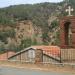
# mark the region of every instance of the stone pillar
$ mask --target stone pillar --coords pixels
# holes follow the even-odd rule
[[[60,34],[61,46],[65,45],[64,44],[64,35],[63,37],[64,33],[64,29],[63,31],[64,27],[62,21],[60,23],[60,31],[61,29]]]
[[[40,49],[36,49],[35,52],[35,63],[39,63],[43,62],[43,50]]]
[[[73,20],[72,25],[72,47],[75,48],[75,20]]]

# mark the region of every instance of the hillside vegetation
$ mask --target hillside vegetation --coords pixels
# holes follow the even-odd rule
[[[24,4],[11,6],[4,8],[0,8],[0,43],[1,41],[0,45],[0,49],[1,51],[5,49],[8,49],[17,51],[22,49],[26,47],[28,47],[32,45],[41,45],[39,44],[45,45],[49,45],[51,40],[50,38],[52,31],[53,33],[54,28],[60,27],[59,26],[59,17],[61,17],[67,15],[67,13],[65,13],[64,9],[66,6],[65,7],[65,2],[55,3],[49,3],[45,2],[47,3],[32,4],[34,5],[30,4],[28,4],[22,5]],[[57,45],[61,44],[59,42],[59,38],[57,35],[57,38],[55,42],[52,44]],[[74,0],[70,0],[70,3],[73,7],[75,10],[75,2]],[[9,45],[9,41],[11,41],[14,40],[13,44],[11,43],[11,45]],[[18,36],[19,34],[17,33],[20,33],[20,36]],[[21,27],[25,27],[24,29]],[[27,35],[28,33],[29,31],[29,35]],[[59,33],[56,34],[59,35]],[[16,41],[16,44],[14,44],[15,43]],[[31,32],[33,33],[30,33]]]

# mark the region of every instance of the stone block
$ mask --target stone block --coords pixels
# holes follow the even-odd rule
[[[35,63],[39,63],[43,62],[43,50],[39,49],[36,49],[35,54]]]

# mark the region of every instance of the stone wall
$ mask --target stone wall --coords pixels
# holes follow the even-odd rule
[[[37,49],[35,52],[35,63],[38,63],[43,62],[43,51],[41,49]]]

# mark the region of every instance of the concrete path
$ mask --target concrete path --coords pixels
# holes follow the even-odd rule
[[[14,68],[6,67],[0,67],[0,75],[75,75],[75,74],[66,73],[62,73],[50,72],[37,71],[33,70],[21,69]]]

